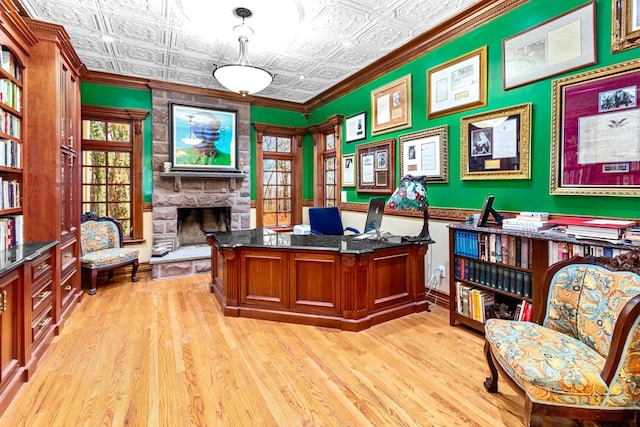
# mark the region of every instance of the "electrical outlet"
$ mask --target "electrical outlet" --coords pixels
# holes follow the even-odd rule
[[[438,268],[439,274],[440,277],[444,278],[445,276],[445,267],[444,265],[440,265]]]

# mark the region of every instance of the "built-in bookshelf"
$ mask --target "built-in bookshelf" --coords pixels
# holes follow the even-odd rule
[[[477,227],[465,224],[450,224],[449,229],[450,267],[450,325],[460,323],[482,331],[484,322],[491,317],[497,317],[527,321],[536,318],[537,310],[541,309],[543,305],[541,287],[547,267],[559,261],[578,255],[614,256],[632,249],[629,245],[577,239],[560,233],[520,231],[489,227]]]
[[[3,44],[0,48],[0,251],[22,244],[23,240],[23,223],[21,189],[23,184],[22,155],[23,116],[22,111],[22,95],[24,67],[10,47]]]

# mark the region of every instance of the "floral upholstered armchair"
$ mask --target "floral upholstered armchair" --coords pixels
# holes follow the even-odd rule
[[[127,265],[132,264],[131,281],[138,282],[136,274],[139,265],[137,249],[123,248],[123,235],[121,225],[116,219],[108,217],[97,217],[92,211],[82,215],[81,228],[81,265],[83,284],[88,277],[90,284],[89,296],[96,293],[98,271],[109,271],[109,278],[112,278],[114,269]]]
[[[566,417],[572,419],[613,421],[618,425],[637,425],[640,420],[640,326],[640,249],[614,258],[602,257],[578,257],[554,265],[546,272],[542,301],[548,302],[537,314],[536,323],[491,319],[485,325],[485,351],[491,375],[485,382],[485,388],[492,393],[498,392],[496,366],[500,368],[503,377],[524,394],[528,426],[542,426],[546,415]]]

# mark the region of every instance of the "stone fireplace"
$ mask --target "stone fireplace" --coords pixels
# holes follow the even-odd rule
[[[247,229],[250,225],[250,178],[247,171],[236,172],[204,172],[200,171],[162,172],[162,164],[170,160],[169,102],[178,102],[186,105],[207,106],[237,111],[237,125],[238,165],[250,165],[250,115],[248,103],[188,93],[152,88],[153,102],[153,139],[152,154],[153,176],[153,244],[168,243],[174,250],[166,256],[150,258],[153,279],[190,275],[210,271],[210,250],[202,231],[217,231]]]
[[[178,247],[182,247],[190,245],[200,245],[207,244],[204,232],[215,231],[219,231],[223,232],[231,230],[230,219],[231,207],[189,207],[185,208],[177,207],[177,233]]]

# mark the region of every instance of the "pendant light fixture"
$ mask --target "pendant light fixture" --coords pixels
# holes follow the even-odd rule
[[[274,76],[264,69],[250,65],[248,59],[248,37],[253,34],[253,30],[249,26],[245,25],[245,19],[251,16],[252,12],[246,8],[239,7],[234,10],[234,14],[242,19],[242,24],[234,27],[234,32],[238,35],[238,39],[240,47],[239,58],[237,64],[232,64],[220,66],[215,66],[213,73],[213,77],[221,84],[229,90],[240,94],[243,96],[261,91],[267,87],[273,80]]]

